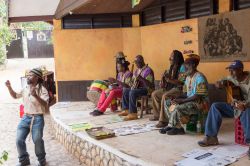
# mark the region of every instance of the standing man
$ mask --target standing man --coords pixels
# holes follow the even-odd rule
[[[44,118],[43,114],[48,106],[49,96],[47,91],[43,85],[42,73],[41,69],[35,68],[30,71],[27,77],[27,86],[19,93],[15,92],[12,88],[10,81],[6,81],[6,85],[8,89],[10,94],[14,99],[23,98],[25,113],[19,124],[17,128],[17,134],[16,143],[18,154],[19,162],[16,166],[25,166],[30,165],[29,155],[26,149],[26,144],[25,142],[28,135],[30,133],[33,141],[35,145],[35,153],[38,159],[38,163],[37,166],[44,166],[46,165],[44,141],[43,140]]]
[[[122,107],[123,111],[118,115],[122,116],[126,116],[124,119],[125,121],[138,119],[137,112],[136,102],[139,97],[151,94],[154,89],[154,74],[152,69],[145,64],[144,59],[141,55],[137,55],[134,62],[137,68],[137,69],[133,74],[132,81],[132,85],[131,83],[130,88],[125,88],[123,89],[122,102]]]
[[[222,119],[222,117],[239,118],[243,127],[245,139],[246,144],[250,144],[250,72],[246,71],[243,71],[244,67],[242,62],[238,60],[234,60],[227,68],[230,72],[230,76],[226,78],[221,81],[217,82],[217,87],[219,87],[223,86],[223,81],[226,80],[230,81],[236,86],[240,87],[241,92],[244,99],[245,100],[239,101],[241,100],[236,100],[234,101],[230,104],[223,102],[221,102],[213,103],[211,107],[210,108],[207,118],[205,128],[205,136],[204,140],[198,142],[199,145],[204,147],[207,146],[217,145],[219,144],[217,136],[221,125]],[[250,147],[248,153],[249,159],[250,157]]]

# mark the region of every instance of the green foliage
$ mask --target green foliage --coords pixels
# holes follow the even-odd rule
[[[3,165],[3,162],[8,160],[8,152],[5,151],[1,153],[3,154],[0,156],[0,165]]]
[[[18,24],[21,24],[22,29],[27,30],[48,30],[52,29],[52,25],[49,24],[45,22],[25,22],[21,23]]]
[[[6,4],[4,0],[0,0],[0,20],[3,20],[1,21],[0,22],[0,65],[3,64],[6,58],[6,45],[9,45],[13,39],[14,35],[13,34],[8,26],[7,19],[7,8]]]

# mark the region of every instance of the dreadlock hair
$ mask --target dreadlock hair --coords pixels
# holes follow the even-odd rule
[[[173,50],[173,61],[174,63],[170,66],[169,75],[170,75],[172,79],[178,79],[178,77],[179,71],[181,67],[184,62],[183,54],[179,51],[177,50]]]
[[[39,94],[37,95],[40,95],[42,86],[44,81],[43,80],[42,78],[38,77],[38,82],[37,80],[38,88],[38,92]]]

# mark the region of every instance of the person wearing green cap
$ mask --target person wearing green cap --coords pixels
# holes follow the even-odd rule
[[[8,79],[5,83],[8,89],[10,94],[14,99],[23,98],[24,110],[24,115],[21,120],[17,128],[17,134],[16,143],[18,154],[19,162],[16,166],[25,166],[30,165],[29,155],[26,149],[26,144],[25,142],[29,132],[35,145],[35,153],[38,159],[37,166],[44,166],[46,165],[44,141],[43,138],[44,122],[44,118],[43,114],[44,114],[48,106],[49,98],[48,92],[45,87],[43,87],[42,71],[36,67],[30,71],[27,77],[27,85],[22,91],[18,93],[13,90],[10,82]]]

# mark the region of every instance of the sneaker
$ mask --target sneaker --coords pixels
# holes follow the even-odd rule
[[[198,142],[198,143],[201,147],[214,146],[219,144],[218,139],[217,137],[212,137],[206,136],[203,140]]]
[[[159,130],[160,133],[162,134],[166,134],[167,132],[168,131],[172,129],[173,128],[168,126],[166,127],[165,127]]]
[[[93,112],[97,111],[96,110],[96,109],[88,114],[92,115],[93,113]]]
[[[24,160],[23,162],[19,162],[16,166],[30,166],[30,160],[28,159]]]
[[[175,127],[170,130],[166,132],[168,133],[166,134],[171,135],[181,135],[185,134],[185,132],[183,128],[177,128]]]
[[[103,112],[102,112],[98,110],[95,110],[89,114],[93,115],[91,116],[98,116],[103,115]]]
[[[161,120],[158,124],[157,123],[155,127],[158,128],[163,128],[167,126],[169,124],[166,122],[161,122]]]

